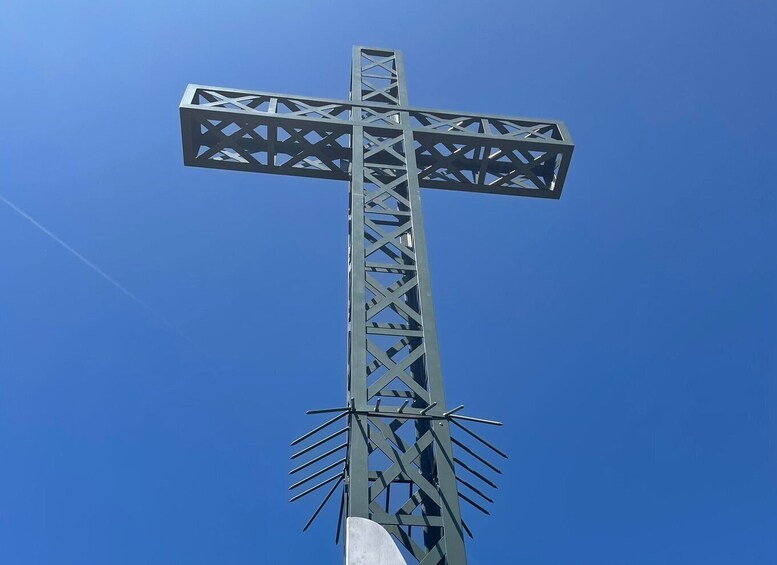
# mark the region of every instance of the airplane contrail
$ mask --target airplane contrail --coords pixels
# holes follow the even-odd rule
[[[159,321],[189,341],[191,340],[157,311],[104,271],[70,246],[60,238],[21,209],[0,194],[0,201],[4,202],[9,207],[20,216],[28,221],[99,275],[104,279],[129,298],[144,309]]]

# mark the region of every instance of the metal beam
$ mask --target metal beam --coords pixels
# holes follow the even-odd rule
[[[180,109],[185,164],[194,166],[350,181],[351,137],[356,126],[368,127],[377,134],[391,137],[393,131],[412,129],[419,187],[548,198],[560,197],[573,149],[572,140],[563,122],[417,108],[389,103],[391,95],[380,91],[368,100],[342,101],[193,85],[189,85],[181,102]],[[386,79],[370,78],[372,85]]]

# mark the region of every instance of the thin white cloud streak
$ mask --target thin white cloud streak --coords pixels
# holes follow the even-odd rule
[[[0,194],[0,200],[20,216],[28,221],[54,241],[107,281],[126,296],[139,305],[158,320],[188,341],[192,341],[157,311],[104,271],[70,246],[60,238],[21,209]]]

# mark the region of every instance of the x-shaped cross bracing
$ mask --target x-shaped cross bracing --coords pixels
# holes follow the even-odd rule
[[[316,153],[316,146],[302,141],[306,132],[328,124],[337,124],[346,128],[340,132],[349,134],[352,126],[381,126],[381,136],[393,131],[400,135],[409,128],[415,133],[418,183],[422,187],[550,198],[560,197],[573,148],[572,141],[563,123],[558,121],[460,113],[404,107],[397,101],[395,74],[384,77],[392,82],[387,86],[359,83],[366,93],[359,102],[351,102],[209,87],[189,86],[180,105],[185,161],[188,165],[308,176],[332,179],[348,179],[353,172],[344,168],[350,159],[350,147],[335,144],[325,152],[326,160]],[[295,167],[295,172],[272,160],[248,159],[240,146],[255,144],[250,138],[230,136],[228,150],[246,160],[224,158],[216,151],[202,149],[212,147],[213,141],[201,133],[199,125],[214,117],[248,126],[287,124],[285,129],[300,132],[287,145],[299,145],[290,154],[298,155],[297,161],[307,163],[310,167]],[[533,159],[523,165],[513,161],[494,162],[490,149],[497,149],[506,156],[516,152],[540,152],[545,155],[541,160]],[[462,151],[454,151],[450,154],[432,150],[439,142],[447,146],[464,143],[474,155],[469,158],[460,158]],[[369,59],[369,66],[389,70],[393,58]],[[308,161],[309,156],[325,162],[341,161],[343,166],[320,166],[316,160]],[[402,112],[408,116],[406,123],[399,123]],[[449,174],[436,174],[443,169],[449,170]],[[369,102],[376,97],[382,102]]]

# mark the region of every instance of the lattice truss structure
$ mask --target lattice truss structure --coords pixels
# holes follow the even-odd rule
[[[464,535],[471,533],[461,517],[460,500],[487,514],[484,504],[493,502],[486,490],[496,487],[492,475],[500,472],[489,456],[507,457],[468,426],[470,422],[499,424],[459,414],[462,406],[448,410],[444,396],[419,195],[419,187],[554,198],[559,198],[574,145],[562,122],[409,108],[400,51],[354,47],[349,102],[189,85],[180,107],[185,164],[189,165],[350,181],[349,236],[348,365],[346,407],[309,412],[335,415],[291,444],[302,447],[291,458],[304,460],[290,474],[313,471],[291,485],[294,501],[328,485],[328,492],[304,528],[308,527],[342,484],[337,539],[344,516],[368,518],[381,524],[396,539],[408,559],[425,565],[466,563]],[[452,429],[462,433],[461,438],[451,436]]]
[[[571,139],[563,123],[558,121],[469,114],[403,107],[394,102],[390,86],[385,90],[377,89],[384,67],[377,64],[363,80],[377,87],[366,96],[353,96],[350,102],[192,85],[187,88],[180,106],[185,164],[197,166],[343,180],[351,180],[352,138],[354,126],[388,128],[397,131],[411,127],[417,168],[418,184],[422,187],[556,198],[560,196],[573,148]]]

